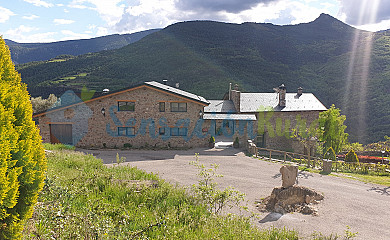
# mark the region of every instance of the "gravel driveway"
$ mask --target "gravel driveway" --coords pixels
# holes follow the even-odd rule
[[[197,182],[196,170],[194,166],[189,165],[189,162],[195,160],[195,153],[199,153],[199,160],[206,165],[213,163],[219,164],[218,173],[225,176],[218,180],[221,187],[233,186],[238,190],[246,194],[250,210],[260,213],[259,219],[255,223],[262,228],[272,226],[285,227],[299,231],[301,236],[309,236],[316,231],[326,234],[336,233],[342,235],[349,225],[352,232],[358,232],[357,239],[390,239],[390,187],[370,184],[348,179],[305,172],[299,172],[299,184],[312,188],[324,194],[325,198],[318,206],[318,216],[304,215],[296,213],[282,215],[273,213],[261,213],[256,210],[254,202],[269,195],[275,186],[281,186],[281,178],[279,172],[281,164],[268,162],[254,159],[235,149],[230,148],[226,149],[194,149],[186,151],[150,151],[132,150],[128,151],[114,150],[91,151],[81,150],[90,153],[103,160],[105,164],[115,163],[116,152],[127,159],[125,163],[157,174],[162,178],[171,182],[183,185],[190,185]]]

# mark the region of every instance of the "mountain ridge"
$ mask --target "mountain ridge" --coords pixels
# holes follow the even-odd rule
[[[61,55],[72,55],[76,56],[93,52],[97,52],[105,50],[117,49],[140,40],[144,37],[160,30],[161,29],[152,29],[130,34],[115,34],[93,38],[87,39],[70,40],[44,43],[19,43],[9,39],[5,39],[6,44],[9,46],[11,53],[11,57],[15,64],[20,64],[35,61],[43,61],[51,59]]]
[[[311,92],[328,107],[334,103],[347,117],[347,130],[350,134],[351,140],[366,143],[380,140],[385,135],[390,133],[390,96],[384,87],[389,85],[390,67],[390,31],[373,33],[356,29],[330,16],[322,15],[313,22],[303,24],[282,26],[260,23],[249,23],[235,24],[210,21],[192,21],[173,24],[138,41],[119,49],[84,55],[58,62],[41,62],[18,65],[23,81],[28,84],[30,93],[34,96],[47,94],[52,92],[59,95],[66,89],[81,89],[83,85],[98,92],[107,87],[113,90],[127,87],[147,81],[167,79],[173,84],[179,82],[182,89],[210,99],[220,99],[227,90],[229,83],[238,84],[243,92],[270,92],[275,87],[283,83],[287,86],[288,93],[302,86],[305,92]],[[367,39],[372,39],[371,65],[367,68],[364,55]],[[363,78],[362,70],[365,66],[370,75],[368,79]],[[360,131],[363,117],[367,127],[364,132]],[[363,87],[366,91],[366,95],[359,95]],[[350,80],[348,76],[348,69],[352,69]]]

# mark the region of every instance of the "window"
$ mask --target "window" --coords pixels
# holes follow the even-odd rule
[[[261,134],[258,134],[256,140],[256,144],[258,147],[262,147],[262,148],[266,147],[266,142],[265,133]]]
[[[135,109],[135,102],[122,101],[118,101],[118,111],[134,111]]]
[[[118,136],[135,136],[135,128],[133,127],[118,127]]]
[[[159,105],[159,111],[161,112],[165,112],[165,102],[160,102]]]
[[[160,127],[159,130],[159,135],[165,135],[165,128],[164,127]]]
[[[177,102],[173,102],[169,105],[171,105],[171,112],[187,112],[187,103]]]
[[[173,136],[187,136],[187,128],[172,127],[171,129],[170,127],[170,135]]]

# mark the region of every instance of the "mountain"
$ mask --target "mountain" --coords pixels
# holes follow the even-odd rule
[[[334,103],[347,117],[347,130],[350,134],[350,140],[365,143],[381,140],[383,136],[390,133],[390,96],[389,92],[390,62],[390,31],[374,33],[358,30],[326,14],[322,14],[315,21],[303,24],[284,26],[254,23],[235,24],[207,21],[194,21],[177,23],[145,37],[139,41],[119,49],[88,54],[70,58],[24,64],[17,66],[24,82],[28,84],[30,93],[34,96],[42,95],[46,96],[50,93],[60,94],[67,89],[79,90],[85,85],[90,89],[100,91],[105,88],[116,90],[146,81],[168,79],[171,84],[179,83],[182,89],[201,95],[209,99],[220,99],[228,89],[229,82],[238,84],[243,92],[272,92],[273,88],[283,83],[287,86],[287,92],[294,92],[301,85],[306,92],[312,92],[328,107]]]
[[[88,53],[121,48],[122,47],[135,42],[150,34],[160,30],[159,28],[130,34],[117,34],[100,37],[89,39],[73,40],[48,43],[19,43],[5,39],[6,44],[9,46],[13,62],[17,64],[25,63],[33,61],[43,61],[48,60],[60,55],[72,55],[76,56]]]

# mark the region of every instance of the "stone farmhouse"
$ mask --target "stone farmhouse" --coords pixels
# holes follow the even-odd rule
[[[286,89],[283,85],[278,88],[276,93],[241,93],[238,88],[230,89],[223,100],[207,100],[202,97],[162,83],[151,81],[123,90],[112,92],[105,92],[91,99],[82,101],[77,95],[70,91],[61,96],[61,105],[33,116],[38,122],[43,142],[69,144],[84,148],[149,147],[206,147],[211,136],[233,139],[239,138],[241,146],[246,143],[248,139],[253,139],[259,146],[277,149],[303,151],[297,142],[285,137],[278,129],[279,125],[290,121],[292,127],[298,120],[305,120],[308,124],[318,117],[319,112],[326,110],[325,106],[311,93],[302,93],[302,88],[296,93],[286,93]]]
[[[235,136],[244,144],[249,138],[259,147],[297,152],[314,155],[315,150],[314,147],[307,149],[297,140],[291,139],[289,136],[293,128],[308,127],[318,118],[320,112],[327,110],[325,106],[311,93],[304,93],[301,87],[294,93],[286,93],[286,87],[282,84],[272,93],[244,93],[239,91],[237,85],[226,94],[223,100],[214,101],[210,100],[209,106],[205,107],[205,118],[209,119],[216,118],[221,118],[226,119],[222,123],[222,129],[231,126],[235,127]],[[244,124],[246,123],[237,119],[249,119],[251,124]],[[225,114],[222,118],[220,114]],[[217,134],[221,132],[217,130]]]

